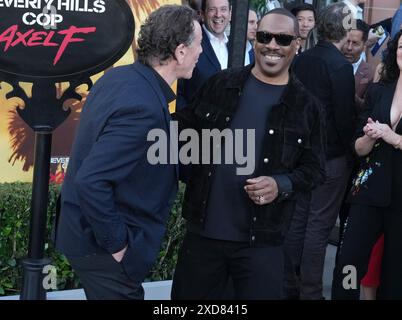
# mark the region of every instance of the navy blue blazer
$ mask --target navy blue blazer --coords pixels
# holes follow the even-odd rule
[[[156,259],[165,230],[165,223],[177,191],[177,165],[151,165],[147,159],[147,151],[154,142],[147,140],[148,132],[155,128],[163,129],[167,135],[167,145],[169,145],[169,126],[170,116],[165,98],[155,75],[150,68],[136,61],[133,65],[114,68],[99,80],[92,89],[80,117],[80,121],[61,194],[61,210],[57,225],[56,248],[67,256],[83,256],[96,253],[114,253],[122,249],[128,244],[128,248],[121,263],[128,275],[136,281],[143,281]]]
[[[208,37],[204,29],[202,27],[202,47],[203,51],[199,57],[198,61],[192,75],[191,79],[182,79],[178,81],[177,92],[177,99],[176,106],[177,110],[180,110],[187,106],[198,89],[203,85],[206,80],[215,74],[221,71],[221,66]]]

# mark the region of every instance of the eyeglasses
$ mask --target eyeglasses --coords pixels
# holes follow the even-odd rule
[[[256,34],[256,38],[259,43],[265,44],[269,44],[272,40],[274,37],[276,42],[279,46],[289,46],[293,40],[297,39],[298,37],[296,36],[284,34],[273,34],[268,32],[262,31],[258,31]]]

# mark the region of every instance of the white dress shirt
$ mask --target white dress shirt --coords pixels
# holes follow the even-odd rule
[[[356,75],[358,69],[363,60],[364,60],[363,55],[363,53],[360,57],[360,58],[357,62],[352,64],[354,71],[354,75]]]
[[[252,48],[252,46],[250,42],[251,41],[247,41],[246,43],[245,58],[244,66],[246,66],[250,64],[251,63],[250,60],[249,52]]]
[[[223,40],[222,40],[218,38],[214,35],[203,25],[204,30],[206,33],[212,46],[216,56],[217,57],[220,64],[222,70],[227,69],[228,65],[228,50],[227,48],[228,38],[224,32],[224,36]]]

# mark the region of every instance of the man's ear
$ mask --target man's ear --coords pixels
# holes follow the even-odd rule
[[[299,36],[296,40],[296,53],[300,50],[301,44],[301,39]]]
[[[176,60],[179,65],[183,64],[185,56],[187,51],[187,48],[184,44],[180,44],[180,45],[176,47],[175,52],[175,56]]]

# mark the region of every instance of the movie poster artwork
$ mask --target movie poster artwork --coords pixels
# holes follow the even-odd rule
[[[72,53],[80,47],[91,46],[91,34],[96,32],[94,26],[90,24],[92,18],[97,19],[101,18],[107,20],[108,8],[108,0],[0,0],[0,19],[2,8],[12,7],[21,11],[20,20],[10,22],[5,30],[0,30],[0,54],[5,55],[19,46],[24,49],[29,49],[36,53],[30,54],[22,53],[19,57],[14,56],[9,63],[0,64],[0,71],[17,70],[23,81],[18,84],[30,98],[32,91],[31,77],[46,77],[60,80],[55,84],[58,98],[70,87],[66,71],[70,65],[72,74],[84,68],[92,66],[87,65],[85,50],[80,53],[82,58],[77,59]],[[19,116],[16,111],[16,107],[24,108],[24,102],[17,97],[7,99],[6,95],[13,92],[13,88],[5,79],[1,79],[0,86],[0,182],[32,181],[32,174],[34,155],[34,132]],[[89,93],[85,84],[75,90],[83,99],[79,102],[75,100],[67,100],[63,108],[71,108],[70,117],[53,132],[50,183],[62,183],[66,170],[73,141],[81,110],[85,105],[86,98]],[[141,24],[150,12],[165,4],[181,4],[181,0],[126,0],[134,16],[136,37]],[[115,62],[113,66],[129,64],[135,60],[135,52],[136,46],[134,41],[122,58]],[[75,12],[88,15],[88,25],[80,28],[65,24],[68,20],[74,19]],[[98,59],[97,69],[108,62],[102,58],[102,46],[98,40],[99,52],[95,50],[96,57],[91,57],[89,62]],[[29,69],[25,66],[34,57],[39,61],[36,68]],[[112,41],[124,41],[118,37],[113,37],[111,32],[110,39],[103,39],[109,46]],[[103,70],[90,78],[94,83],[108,70]],[[18,59],[18,64],[9,66]],[[53,67],[51,68],[44,64],[45,61]],[[51,49],[42,54],[44,48]]]

